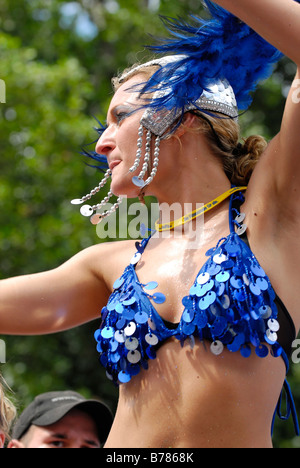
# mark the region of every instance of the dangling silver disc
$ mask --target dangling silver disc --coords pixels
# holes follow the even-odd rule
[[[92,215],[93,214],[93,210],[91,206],[89,205],[85,205],[80,208],[80,212],[83,216],[88,217]]]
[[[247,225],[243,224],[242,225],[236,228],[236,233],[240,236],[241,236],[245,233],[247,229]]]
[[[81,199],[73,199],[71,202],[71,204],[75,205],[79,205],[83,203],[83,200]]]
[[[134,176],[132,179],[133,184],[137,186],[138,187],[143,188],[145,184],[144,180],[139,178],[140,177]]]
[[[235,222],[236,220],[239,224],[242,223],[243,223],[244,219],[245,221],[246,215],[245,213],[241,213],[235,218]]]
[[[223,352],[224,348],[224,346],[222,342],[218,340],[216,340],[211,344],[210,349],[213,354],[217,356],[221,354]]]
[[[94,225],[98,225],[101,221],[102,219],[102,215],[100,214],[95,214],[90,218],[90,222]]]

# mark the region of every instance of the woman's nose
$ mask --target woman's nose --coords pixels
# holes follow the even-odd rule
[[[111,153],[116,146],[115,139],[115,130],[112,125],[106,129],[101,136],[98,141],[95,148],[96,152],[96,153],[107,156]]]

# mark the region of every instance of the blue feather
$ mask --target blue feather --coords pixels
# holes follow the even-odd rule
[[[210,15],[209,19],[192,16],[192,25],[180,19],[176,20],[171,18],[163,17],[163,22],[171,37],[160,40],[158,45],[148,47],[157,54],[170,55],[179,55],[185,57],[178,57],[178,61],[165,65],[158,70],[143,87],[142,92],[146,94],[155,92],[158,88],[164,91],[164,95],[152,100],[150,106],[158,110],[164,107],[182,109],[188,104],[194,104],[209,84],[218,79],[227,79],[231,85],[236,97],[238,108],[243,111],[248,108],[252,101],[251,95],[260,81],[265,79],[271,74],[275,64],[282,57],[282,53],[266,41],[247,25],[229,12],[208,0],[204,0],[204,4]]]
[[[89,151],[85,149],[85,148],[96,144],[97,140],[93,142],[83,146],[81,151],[80,154],[88,158],[98,162],[100,164],[94,165],[85,163],[89,166],[97,169],[104,173],[108,170],[108,166],[107,159],[105,155],[102,155],[94,151]],[[94,118],[97,122],[99,126],[100,127],[94,127],[94,129],[98,134],[100,138],[102,134],[103,134],[107,127],[100,122],[95,116]]]

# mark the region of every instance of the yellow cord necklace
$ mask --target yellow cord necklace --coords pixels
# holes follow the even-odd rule
[[[206,213],[218,205],[233,194],[238,191],[243,191],[247,189],[247,187],[235,187],[230,189],[215,199],[203,206],[194,211],[193,211],[182,217],[169,223],[160,224],[158,221],[155,224],[155,230],[159,232],[167,231],[168,230],[172,230],[179,226],[183,225],[188,222]]]

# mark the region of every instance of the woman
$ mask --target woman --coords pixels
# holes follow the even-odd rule
[[[3,380],[0,375],[0,448],[4,447],[5,440],[7,440],[9,436],[9,432],[13,421],[16,415],[16,411],[14,406],[8,399],[5,395],[4,388],[4,384]]]
[[[186,73],[184,57],[172,57],[135,68],[114,81],[116,90],[108,111],[107,127],[97,143],[96,152],[106,157],[109,165],[104,181],[111,175],[111,193],[130,197],[156,195],[161,207],[161,218],[155,235],[137,245],[132,241],[95,246],[82,252],[54,271],[0,282],[1,308],[1,333],[16,334],[57,332],[97,318],[102,307],[102,325],[95,335],[102,365],[106,367],[108,377],[120,384],[120,399],[114,423],[106,447],[270,447],[272,418],[286,374],[285,356],[289,354],[300,320],[296,296],[300,250],[297,240],[299,225],[297,194],[299,184],[298,161],[300,107],[294,103],[293,88],[288,98],[280,133],[267,145],[259,138],[251,138],[240,146],[236,120],[237,110],[232,88],[223,77],[210,81],[189,107],[174,89]],[[218,4],[237,16],[298,64],[299,46],[300,6],[292,0],[239,0],[218,0]],[[202,201],[206,206],[202,234],[195,249],[195,227],[200,218],[201,210],[184,219],[169,219],[169,208],[174,202],[182,207],[188,202],[193,213]],[[91,215],[102,204],[82,208],[83,215]],[[74,203],[81,203],[95,194],[96,190]],[[148,88],[142,88],[149,77],[154,77]],[[231,184],[243,186],[232,194]],[[160,70],[168,77],[162,86]],[[101,218],[96,214],[91,217],[96,224]],[[164,229],[170,230],[167,239]]]

